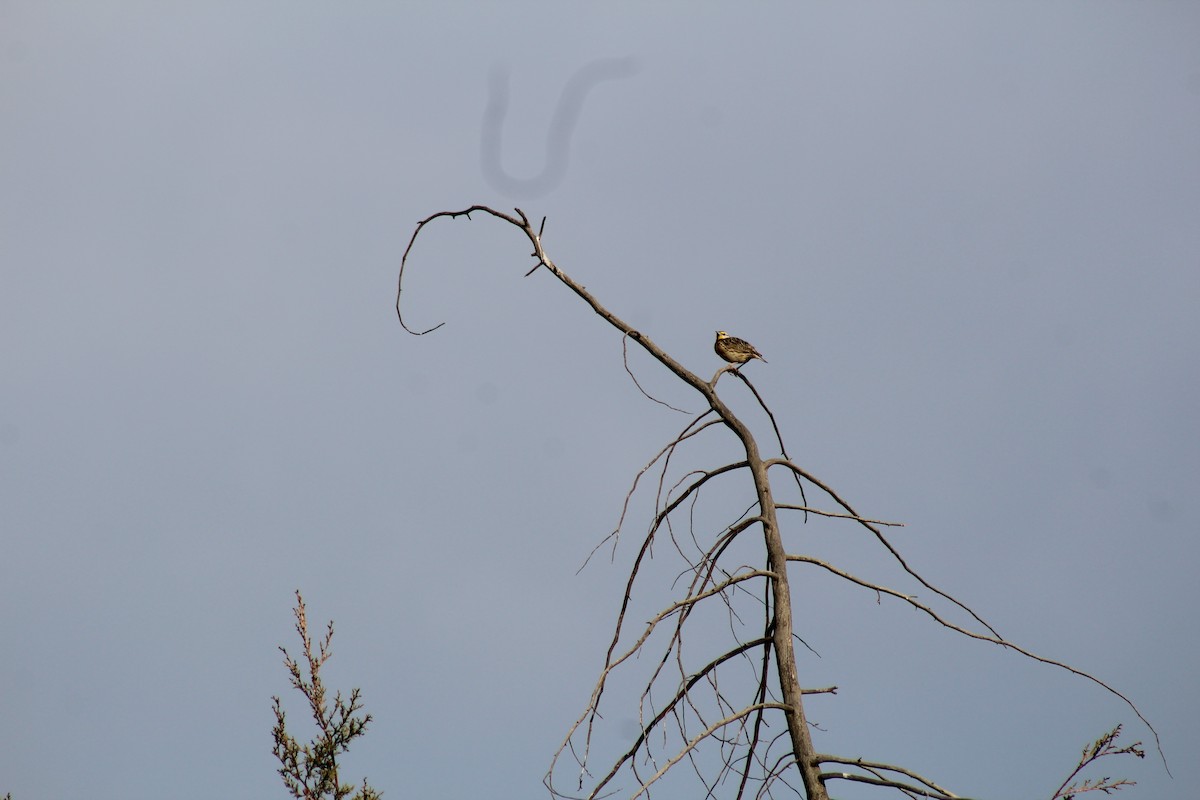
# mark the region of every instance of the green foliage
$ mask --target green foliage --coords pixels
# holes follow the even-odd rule
[[[330,707],[320,670],[332,655],[330,648],[333,631],[332,621],[328,624],[326,634],[314,651],[312,638],[309,634],[304,601],[297,590],[295,607],[296,629],[303,644],[303,656],[300,662],[290,656],[285,648],[280,647],[292,685],[303,694],[307,701],[317,728],[317,736],[304,746],[286,730],[286,716],[278,696],[272,698],[276,722],[273,728],[274,753],[280,764],[279,773],[290,794],[299,800],[378,800],[382,794],[369,786],[364,777],[361,787],[339,781],[338,757],[348,751],[351,741],[364,734],[372,718],[370,714],[356,715],[362,708],[359,689],[353,689],[348,700],[338,691]]]

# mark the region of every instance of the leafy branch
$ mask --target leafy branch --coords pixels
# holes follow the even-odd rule
[[[1060,786],[1050,800],[1072,800],[1079,794],[1095,791],[1100,791],[1107,795],[1126,786],[1133,786],[1137,782],[1120,779],[1115,780],[1107,776],[1095,779],[1088,779],[1076,784],[1070,784],[1084,768],[1102,758],[1117,755],[1133,755],[1139,758],[1144,758],[1145,754],[1140,741],[1124,747],[1117,747],[1115,743],[1121,733],[1122,725],[1117,726],[1083,749],[1078,765]]]
[[[309,631],[305,605],[300,592],[296,590],[295,628],[302,642],[303,654],[301,661],[292,658],[284,647],[280,647],[291,683],[306,699],[318,732],[316,737],[303,745],[287,731],[285,714],[279,696],[273,697],[273,708],[276,719],[273,729],[274,753],[281,765],[278,771],[290,794],[299,800],[345,800],[378,800],[382,794],[369,786],[364,777],[361,787],[340,783],[338,757],[348,751],[351,742],[365,733],[371,714],[356,715],[362,708],[359,689],[353,689],[348,700],[337,692],[330,707],[320,671],[332,654],[330,647],[334,628],[332,620],[314,652],[314,643]]]

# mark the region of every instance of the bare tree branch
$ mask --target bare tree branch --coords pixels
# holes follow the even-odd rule
[[[628,360],[628,342],[629,338],[627,335],[622,337],[622,352],[623,362],[625,370],[640,392],[648,399],[658,404],[680,413],[690,413],[682,409],[678,408],[664,401],[658,399],[649,394],[640,384],[630,368]]]
[[[589,797],[593,797],[616,776],[624,764],[632,760],[641,748],[647,737],[668,715],[672,714],[678,705],[688,700],[689,693],[693,686],[711,674],[721,665],[729,660],[750,650],[770,644],[770,640],[765,638],[742,643],[705,665],[700,671],[689,677],[662,709],[646,724],[632,746],[614,763],[609,773],[597,783]],[[714,730],[740,717],[734,716],[726,720],[720,725],[706,729],[706,736],[711,734]],[[767,708],[771,706],[756,703],[755,707]],[[694,743],[682,752],[686,752],[694,747]]]
[[[879,777],[874,777],[842,772],[822,772],[820,778],[824,781],[837,779],[874,785],[896,789],[920,797],[932,798],[934,800],[967,800],[956,795],[948,794],[930,789],[924,789],[914,785]]]
[[[595,546],[577,572],[582,570],[599,549],[610,540],[614,540],[614,548],[625,520],[631,500],[638,487],[642,477],[662,458],[685,440],[697,435],[708,427],[720,424],[717,420],[710,421],[694,431],[691,428],[699,423],[710,412],[706,412],[695,419],[673,440],[665,446],[648,462],[637,473],[631,486],[625,497],[617,524],[614,529]]]
[[[781,455],[785,459],[791,462],[791,457],[788,452],[775,416],[766,403],[756,388],[740,370],[734,370],[734,374],[742,381],[753,394],[759,404],[770,420]],[[804,520],[807,521],[807,500],[803,484],[798,474],[794,473],[795,482],[805,506],[796,507],[805,512]],[[714,385],[717,380],[714,376]]]
[[[776,508],[792,510],[798,510],[829,518],[838,518],[851,520],[875,525],[891,527],[904,527],[904,523],[883,521],[859,517],[855,515],[835,512],[829,512],[814,508],[789,504],[778,503]]]
[[[869,761],[859,758],[850,759],[824,754],[817,754],[817,760],[823,764],[841,764],[869,769],[896,773],[904,775],[917,781],[929,789],[947,798],[958,798],[959,796],[917,773],[906,768],[895,765]]]
[[[739,366],[723,365],[707,382],[670,356],[645,334],[632,328],[554,264],[542,247],[545,218],[536,231],[519,207],[513,215],[478,205],[459,211],[442,211],[419,221],[401,260],[395,308],[404,330],[420,336],[440,328],[413,329],[405,321],[401,306],[404,270],[419,233],[434,220],[484,213],[517,227],[531,244],[534,263],[526,275],[545,269],[621,334],[624,368],[642,395],[677,412],[682,410],[648,394],[630,369],[628,344],[631,340],[702,397],[705,407],[637,473],[623,501],[617,525],[590,553],[584,565],[610,540],[615,554],[632,500],[646,474],[657,468],[649,525],[632,559],[603,664],[587,704],[556,750],[544,781],[553,796],[568,797],[553,785],[560,757],[569,752],[579,767],[579,790],[588,777],[601,701],[616,669],[632,670],[644,655],[650,655],[637,696],[639,733],[632,745],[620,750],[585,797],[598,799],[625,772],[639,784],[633,798],[644,795],[680,761],[688,760],[708,798],[726,781],[736,776],[738,800],[757,786],[754,797],[770,797],[776,783],[812,800],[827,800],[826,780],[847,780],[892,788],[918,796],[955,800],[956,795],[906,768],[858,759],[850,760],[816,754],[803,702],[804,694],[836,694],[836,687],[804,690],[798,678],[795,642],[802,642],[793,619],[789,562],[810,563],[864,588],[899,598],[955,633],[997,645],[1088,679],[1126,702],[1159,740],[1157,732],[1126,696],[1086,672],[1035,654],[1008,641],[966,604],[936,587],[912,568],[880,529],[902,525],[862,516],[829,486],[791,461],[775,415]],[[865,527],[914,581],[967,614],[986,634],[949,622],[934,608],[896,590],[863,579],[819,559],[786,553],[778,516],[780,509],[853,522]],[[636,588],[663,534],[685,566],[676,573],[676,584],[688,583],[682,598],[661,608],[636,635],[625,630]],[[708,543],[697,532],[697,504],[702,493],[719,475],[747,476],[755,498],[735,520],[703,525]],[[735,435],[745,458],[713,468],[677,470],[672,462],[680,446],[719,424]],[[781,457],[764,458],[749,427],[729,407],[716,390],[720,378],[729,371],[747,387],[769,420]],[[690,635],[685,653],[685,632],[712,613],[723,614],[737,646],[712,658],[695,658]],[[782,466],[798,487],[801,504],[779,503],[774,498],[768,472]],[[761,567],[735,563],[730,554],[744,551],[745,533],[753,528],[761,533]],[[805,483],[823,491],[840,511],[809,506]],[[870,774],[821,772],[821,762],[848,764]],[[716,754],[719,766],[707,771],[695,751],[706,741],[705,749]],[[767,732],[775,711],[782,712],[785,730],[770,736]],[[751,625],[745,607],[762,609],[761,629]],[[1086,784],[1077,791],[1106,790],[1123,784]],[[798,776],[800,787],[788,782],[788,776]],[[678,515],[686,513],[686,534]]]
[[[912,568],[875,525],[866,521],[844,500],[833,490],[810,473],[802,469],[790,461],[782,459],[774,459],[768,462],[768,467],[779,465],[787,468],[819,488],[844,509],[873,534],[876,538],[889,552],[905,571],[925,587],[967,612],[999,639],[999,633],[975,612],[960,601],[934,586]]]
[[[684,749],[673,757],[649,779],[643,782],[638,791],[632,795],[630,800],[634,800],[646,793],[650,785],[659,779],[676,763],[689,753],[702,741],[710,736],[716,731],[761,709],[778,709],[788,711],[786,705],[778,703],[763,703],[749,706],[714,723],[707,728],[699,735],[689,741]]]
[[[1062,669],[1092,682],[1123,701],[1147,727],[1158,741],[1157,731],[1143,715],[1138,707],[1125,695],[1110,685],[1089,673],[1057,660],[1038,655],[1018,645],[1000,637],[978,633],[954,624],[943,618],[929,607],[912,597],[886,587],[865,581],[826,562],[812,557],[800,555],[789,555],[787,560],[813,564],[863,587],[901,599],[929,616],[937,622],[947,628],[970,638],[994,644],[1013,651],[1033,660]],[[1166,768],[1166,761],[1160,746],[1159,751]]]

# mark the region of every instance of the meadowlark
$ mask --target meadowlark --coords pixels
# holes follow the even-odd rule
[[[716,339],[714,345],[714,349],[717,355],[729,363],[744,364],[755,358],[766,361],[753,345],[742,339],[730,336],[724,331],[716,331]]]

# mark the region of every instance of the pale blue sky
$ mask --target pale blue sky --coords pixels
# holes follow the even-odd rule
[[[750,367],[801,464],[836,487],[865,514],[908,523],[894,539],[918,569],[974,606],[1013,640],[1091,671],[1127,693],[1159,728],[1175,780],[1153,756],[1100,770],[1140,781],[1129,797],[1189,799],[1200,778],[1197,486],[1200,463],[1200,5],[1164,2],[625,4],[44,3],[0,1],[0,541],[0,789],[20,800],[284,797],[270,752],[270,695],[289,693],[276,645],[291,645],[291,591],[303,590],[313,619],[337,621],[332,683],[360,687],[375,722],[346,765],[392,797],[536,797],[552,752],[591,692],[631,551],[574,571],[615,520],[630,478],[684,423],[639,395],[622,368],[619,336],[542,272],[526,279],[528,242],[483,217],[433,226],[417,246],[405,301],[414,325],[448,324],[423,339],[405,335],[391,309],[399,257],[419,217],[480,202],[549,216],[545,246],[559,265],[696,372],[711,375],[715,328],[751,339],[771,362]],[[822,656],[801,661],[803,683],[844,687],[810,705],[819,749],[908,764],[964,795],[1048,797],[1089,739],[1124,721],[1130,741],[1150,735],[1120,703],[1082,681],[929,627],[908,610],[797,570],[799,632]],[[506,196],[484,176],[479,138],[492,70],[510,72],[502,167],[517,178],[540,172],[554,107],[571,74],[598,58],[632,58],[637,71],[595,85],[577,118],[561,183],[537,197]],[[888,582],[897,577],[843,528],[815,524],[789,531],[791,546]],[[644,358],[633,362],[646,388],[690,409],[697,403]],[[691,465],[712,467],[731,453],[715,440]],[[621,714],[610,710],[609,742],[622,743]],[[849,800],[879,794],[838,787]]]

